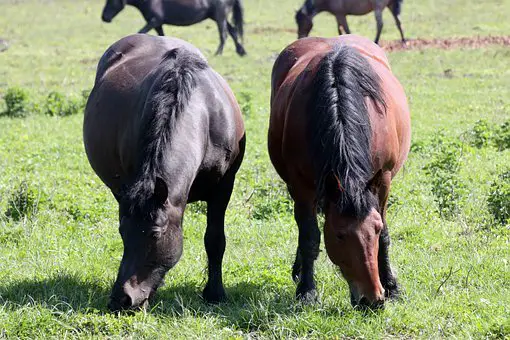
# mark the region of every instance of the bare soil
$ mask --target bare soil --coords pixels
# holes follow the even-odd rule
[[[479,36],[475,37],[450,38],[442,39],[414,39],[408,40],[404,46],[400,40],[386,41],[381,41],[381,46],[388,52],[406,50],[421,50],[429,48],[443,49],[468,48],[480,48],[492,45],[510,46],[510,36]]]

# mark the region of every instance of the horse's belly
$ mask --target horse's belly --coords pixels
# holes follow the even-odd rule
[[[206,8],[196,10],[196,8],[183,5],[179,5],[181,6],[174,7],[170,10],[166,11],[164,20],[166,24],[178,26],[187,26],[195,24],[200,22],[208,18],[208,9]]]

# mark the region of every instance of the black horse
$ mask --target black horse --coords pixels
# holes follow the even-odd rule
[[[164,34],[162,25],[166,24],[180,26],[189,26],[207,19],[211,19],[216,21],[220,36],[220,43],[215,55],[222,54],[225,41],[227,38],[227,31],[232,37],[236,47],[236,52],[241,56],[246,54],[245,50],[239,40],[243,38],[243,8],[241,0],[107,0],[102,15],[102,20],[109,23],[127,4],[136,7],[143,15],[147,23],[138,33],[146,33],[153,29],[162,37]],[[227,21],[227,16],[232,10],[233,14],[233,25]]]
[[[113,289],[109,306],[111,310],[130,309],[145,305],[160,285],[167,271],[177,263],[182,253],[182,218],[187,203],[199,200],[207,202],[207,228],[205,234],[205,246],[208,258],[208,281],[203,293],[204,300],[217,303],[226,297],[222,282],[222,260],[225,248],[224,216],[233,189],[235,176],[243,158],[245,146],[245,132],[240,109],[231,90],[223,78],[210,68],[201,53],[194,46],[179,39],[137,34],[122,39],[111,46],[105,53],[99,63],[94,87],[87,102],[84,120],[84,145],[90,164],[102,181],[109,187],[119,204],[120,233],[124,244],[124,253]]]

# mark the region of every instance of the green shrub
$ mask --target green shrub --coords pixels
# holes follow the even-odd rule
[[[253,111],[253,106],[252,101],[253,97],[251,93],[247,92],[241,92],[239,95],[239,105],[242,113],[245,117],[249,117],[252,113]]]
[[[494,216],[495,220],[504,225],[510,223],[510,170],[509,170],[499,176],[497,180],[492,183],[488,198],[488,204],[489,210],[492,214]]]
[[[491,141],[493,136],[493,132],[489,124],[486,120],[478,120],[475,124],[472,129],[469,133],[469,139],[470,145],[478,148],[487,147]]]
[[[20,220],[24,217],[31,217],[37,213],[38,205],[38,201],[36,192],[31,188],[28,185],[26,181],[22,181],[16,190],[12,194],[7,203],[7,209],[4,215],[16,221]]]
[[[510,148],[510,121],[508,121],[504,123],[495,131],[494,136],[494,143],[497,148],[501,151]]]
[[[457,141],[447,140],[442,134],[434,139],[431,157],[431,161],[426,165],[424,169],[427,175],[431,177],[432,190],[441,216],[450,218],[458,213],[460,203],[462,199],[465,189],[464,183],[460,181],[458,174],[462,151],[462,144]]]
[[[83,107],[82,100],[72,97],[67,97],[59,92],[54,91],[49,93],[46,99],[44,113],[50,116],[67,116],[76,114],[80,112]]]
[[[253,194],[251,199],[254,206],[251,214],[254,219],[261,220],[267,220],[281,214],[292,214],[293,210],[293,202],[288,193],[284,185],[279,182],[269,183],[265,185],[257,185],[254,189]]]
[[[6,110],[0,113],[0,117],[2,115],[12,117],[26,117],[30,113],[29,106],[29,97],[28,93],[25,89],[17,87],[12,87],[7,89],[6,93],[4,95],[4,99],[6,106]]]

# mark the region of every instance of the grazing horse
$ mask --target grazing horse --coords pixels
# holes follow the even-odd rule
[[[319,254],[320,234],[317,224],[318,207],[325,214],[324,239],[327,253],[332,262],[338,266],[349,285],[352,305],[382,307],[385,297],[398,296],[398,284],[390,266],[388,252],[389,238],[385,214],[391,181],[407,157],[410,145],[410,116],[405,94],[400,84],[393,74],[383,50],[366,38],[353,35],[345,35],[334,38],[303,38],[291,44],[278,57],[273,68],[272,77],[271,109],[268,145],[271,160],[278,173],[285,182],[294,201],[294,214],[299,230],[298,246],[292,276],[298,283],[296,296],[306,301],[313,301],[316,297],[314,277],[314,262]]]
[[[329,12],[335,16],[337,21],[339,35],[342,35],[342,27],[346,34],[350,34],[350,30],[347,23],[346,15],[365,15],[374,10],[377,26],[377,31],[375,43],[378,43],[383,27],[382,12],[386,6],[389,8],[395,20],[396,24],[401,36],[402,43],[406,42],[402,28],[401,22],[399,17],[403,0],[306,0],[302,7],[297,12],[295,17],[298,27],[298,38],[307,37],[313,26],[312,20],[315,15],[323,11]]]
[[[136,34],[124,38],[113,44],[99,61],[95,83],[86,106],[83,129],[85,149],[90,163],[95,172],[112,192],[119,204],[120,233],[124,244],[124,252],[109,304],[111,310],[131,309],[144,306],[161,284],[165,275],[180,259],[183,239],[182,224],[183,214],[187,203],[202,200],[207,202],[207,228],[205,234],[205,246],[208,258],[208,281],[203,292],[204,300],[217,303],[226,297],[222,281],[222,260],[225,248],[224,216],[233,189],[235,176],[243,158],[245,146],[245,133],[240,109],[232,92],[227,84],[208,64],[197,48],[179,39]]]
[[[220,43],[215,55],[222,54],[227,35],[230,34],[234,41],[236,47],[236,51],[241,57],[247,53],[239,40],[243,38],[243,8],[241,0],[129,0],[107,0],[102,13],[102,20],[109,23],[127,4],[135,7],[141,12],[147,23],[138,33],[146,33],[154,28],[160,37],[164,35],[162,24],[166,24],[180,26],[187,26],[195,24],[207,19],[211,19],[216,21],[220,37]],[[227,16],[232,10],[233,14],[233,25],[227,21]]]

